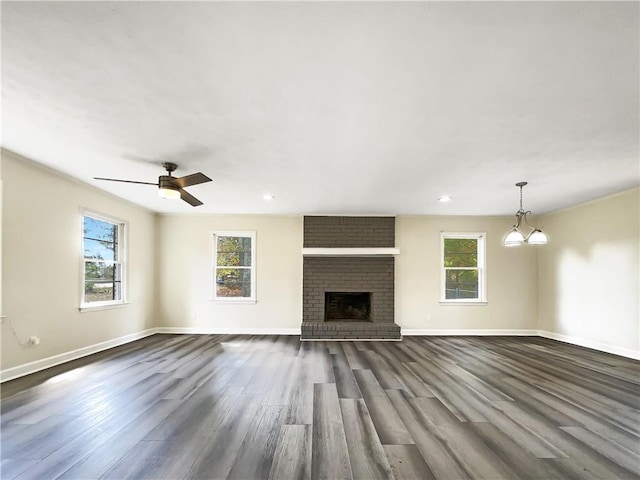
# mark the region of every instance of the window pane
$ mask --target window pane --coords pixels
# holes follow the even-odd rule
[[[110,264],[102,262],[86,261],[85,264],[85,281],[101,282],[117,281],[121,280],[120,264]]]
[[[478,298],[478,270],[446,270],[445,299],[461,299]]]
[[[87,216],[83,216],[83,245],[84,257],[94,259],[118,261],[118,225],[113,223],[99,220]]]
[[[218,252],[217,257],[217,266],[251,266],[251,253],[237,252],[239,253],[224,253]]]
[[[444,267],[477,267],[477,239],[455,238],[446,238],[444,241]]]
[[[115,243],[117,242],[117,225],[112,223],[92,218],[93,217],[84,216],[84,237]]]
[[[118,281],[114,282],[103,282],[85,281],[85,303],[116,300],[121,300],[121,282]]]
[[[477,249],[477,244],[478,240],[475,238],[445,238],[445,253],[476,253]]]
[[[117,261],[117,244],[110,242],[94,240],[85,238],[84,241],[84,258],[89,259]]]
[[[251,237],[239,237],[217,236],[217,265],[225,265],[251,266]],[[234,262],[232,263],[224,263],[226,262]]]
[[[216,268],[216,296],[221,297],[234,297],[247,298],[251,297],[251,270],[246,268]]]
[[[108,264],[101,262],[85,262],[85,303],[102,301],[121,300],[121,266],[117,264]]]
[[[123,278],[121,253],[123,248],[119,243],[124,225],[116,220],[103,220],[94,218],[88,214],[82,216],[84,269],[83,287],[84,293],[82,300],[83,305],[98,302],[121,302],[123,298]]]

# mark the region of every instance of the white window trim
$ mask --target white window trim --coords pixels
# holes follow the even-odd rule
[[[80,297],[80,312],[84,312],[119,308],[128,305],[128,222],[124,220],[87,209],[81,209],[81,216],[80,243],[81,247],[80,276],[80,289],[79,293]],[[85,269],[86,261],[84,255],[84,216],[119,225],[118,232],[118,241],[120,258],[121,272],[121,299],[117,300],[97,302],[84,302],[85,276]]]
[[[211,232],[211,270],[210,275],[211,281],[210,296],[209,300],[216,303],[233,304],[254,304],[257,302],[256,287],[256,252],[257,248],[256,237],[256,231],[221,231],[217,230]],[[251,271],[251,297],[218,297],[216,294],[216,280],[217,254],[217,236],[244,237],[251,238],[251,266],[249,267]]]
[[[441,281],[440,304],[449,305],[487,305],[487,300],[486,271],[487,267],[486,262],[486,233],[470,232],[441,232],[440,239],[440,253]],[[474,238],[478,240],[478,268],[478,299],[446,299],[446,269],[444,265],[444,242],[445,238]]]

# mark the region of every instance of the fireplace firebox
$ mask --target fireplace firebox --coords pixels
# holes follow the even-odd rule
[[[371,322],[371,292],[325,292],[325,321],[346,321]]]

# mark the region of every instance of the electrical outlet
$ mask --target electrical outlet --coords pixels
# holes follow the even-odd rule
[[[426,314],[425,321],[426,323],[430,323],[432,318],[431,319],[431,314]]]
[[[39,345],[40,343],[40,338],[37,336],[30,336],[28,340],[30,345],[35,346]]]

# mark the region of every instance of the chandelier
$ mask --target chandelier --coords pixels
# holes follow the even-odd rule
[[[523,187],[527,185],[528,182],[519,182],[514,185],[520,188],[520,207],[516,214],[516,223],[513,227],[507,234],[504,239],[503,244],[505,246],[516,246],[524,244],[535,245],[542,245],[547,244],[548,240],[547,236],[541,229],[531,226],[527,220],[527,216],[533,212],[529,211],[525,211],[523,208],[522,191]],[[528,233],[521,231],[526,226],[530,230]]]

